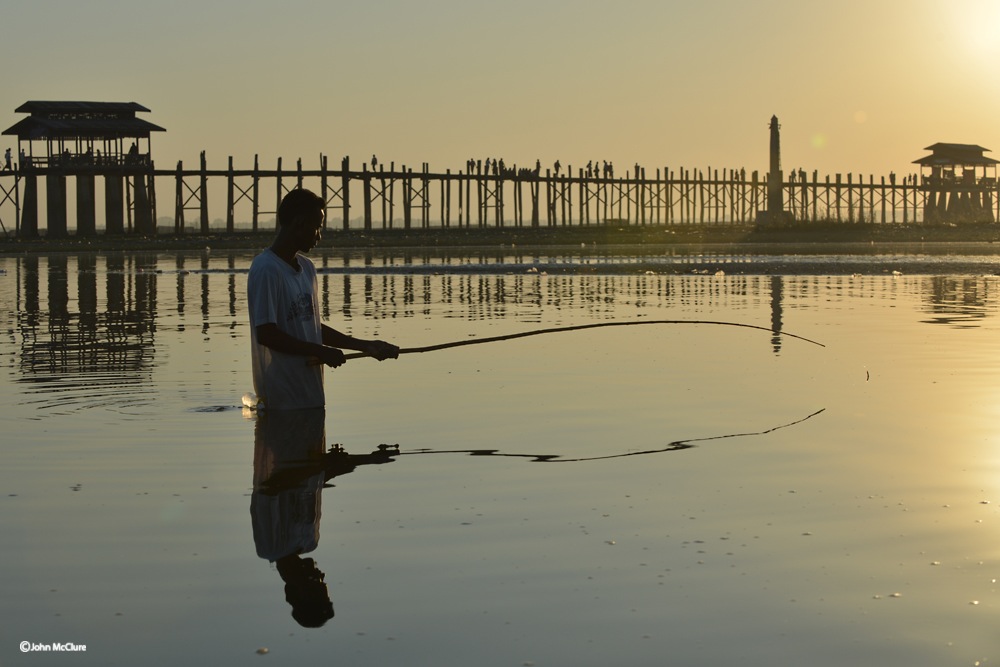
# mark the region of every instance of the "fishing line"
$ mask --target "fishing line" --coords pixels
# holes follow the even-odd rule
[[[736,322],[707,320],[639,320],[637,321],[620,321],[546,328],[511,334],[449,342],[420,347],[401,348],[398,354],[424,353],[465,346],[492,343],[540,335],[601,328],[646,325],[703,325],[726,326],[752,329],[792,338],[825,348],[824,344],[808,338],[787,332],[756,325]],[[368,357],[369,355],[362,353],[345,354],[345,360]],[[316,366],[321,363],[318,359],[314,359],[309,363]]]

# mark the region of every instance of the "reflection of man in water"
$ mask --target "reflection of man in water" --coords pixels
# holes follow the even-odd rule
[[[391,456],[396,450],[382,446],[372,454],[351,455],[338,448],[326,452],[324,431],[325,409],[264,411],[256,416],[255,428],[254,471],[251,511],[254,540],[258,556],[274,563],[285,585],[285,599],[292,607],[292,617],[304,627],[320,627],[335,614],[324,579],[314,560],[302,556],[315,550],[318,544],[321,513],[321,494],[325,483],[334,477],[351,472],[359,465],[392,462]]]
[[[255,423],[254,486],[251,501],[254,539],[258,556],[274,563],[285,584],[286,599],[292,606],[292,616],[304,627],[319,627],[335,615],[322,574],[312,559],[300,557],[314,550],[318,545],[321,510],[321,493],[325,478],[322,462],[324,454],[324,409],[289,411],[270,411],[259,415]]]

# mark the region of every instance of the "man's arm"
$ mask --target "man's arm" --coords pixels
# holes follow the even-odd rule
[[[342,351],[326,343],[325,325],[324,329],[324,344],[317,344],[299,339],[281,330],[273,323],[267,323],[256,326],[257,341],[261,344],[278,352],[306,357],[312,357],[318,359],[324,364],[333,367],[341,366],[346,360]]]
[[[326,325],[322,325],[323,339],[323,344],[335,348],[354,350],[361,352],[378,360],[397,358],[399,354],[399,347],[380,340],[368,340],[358,339],[342,333]]]

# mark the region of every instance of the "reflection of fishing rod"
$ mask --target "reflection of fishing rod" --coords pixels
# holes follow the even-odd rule
[[[761,326],[736,322],[704,320],[637,320],[635,321],[620,321],[547,328],[505,335],[456,341],[421,347],[401,348],[398,354],[423,353],[464,346],[498,342],[546,334],[612,327],[647,325],[711,325],[737,327],[757,330],[801,340],[822,347],[826,347],[822,343],[794,334]],[[345,354],[345,359],[354,359],[370,356],[363,353]],[[318,359],[312,358],[309,365],[317,365],[321,363]]]
[[[379,449],[383,451],[389,448],[391,456],[439,454],[467,454],[471,456],[493,456],[531,459],[531,461],[544,463],[575,462],[601,460],[653,454],[689,449],[695,447],[695,443],[734,438],[764,435],[800,424],[824,412],[824,407],[800,419],[756,432],[742,432],[673,441],[662,447],[647,450],[631,451],[625,453],[573,458],[563,458],[559,455],[506,453],[493,449],[442,450],[420,449],[412,451],[398,451],[399,445],[380,445]]]
[[[277,470],[254,487],[254,491],[269,495],[275,495],[283,491],[301,486],[311,477],[321,472],[324,473],[324,488],[333,485],[327,484],[333,478],[353,472],[357,467],[364,465],[390,463],[394,461],[393,456],[399,455],[398,446],[380,445],[369,454],[351,454],[345,451],[342,445],[334,444],[323,455],[314,459],[303,460]]]

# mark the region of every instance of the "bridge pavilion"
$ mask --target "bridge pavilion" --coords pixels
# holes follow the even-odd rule
[[[950,143],[936,143],[925,148],[932,153],[912,162],[921,166],[921,185],[927,193],[924,216],[925,222],[993,222],[993,199],[996,195],[997,185],[997,166],[1000,161],[983,155],[990,150],[977,145]]]
[[[89,236],[96,234],[95,198],[95,178],[99,176],[104,180],[105,234],[113,234],[125,232],[124,212],[128,213],[130,231],[143,235],[155,235],[155,200],[150,142],[151,133],[165,129],[135,116],[139,112],[150,112],[146,107],[132,102],[29,101],[17,108],[15,112],[31,114],[1,133],[18,138],[17,177],[25,179],[19,235],[30,238],[38,235],[37,176],[44,176],[46,188],[47,237],[67,236],[67,177],[76,178],[76,235]],[[135,225],[131,225],[133,212]]]

